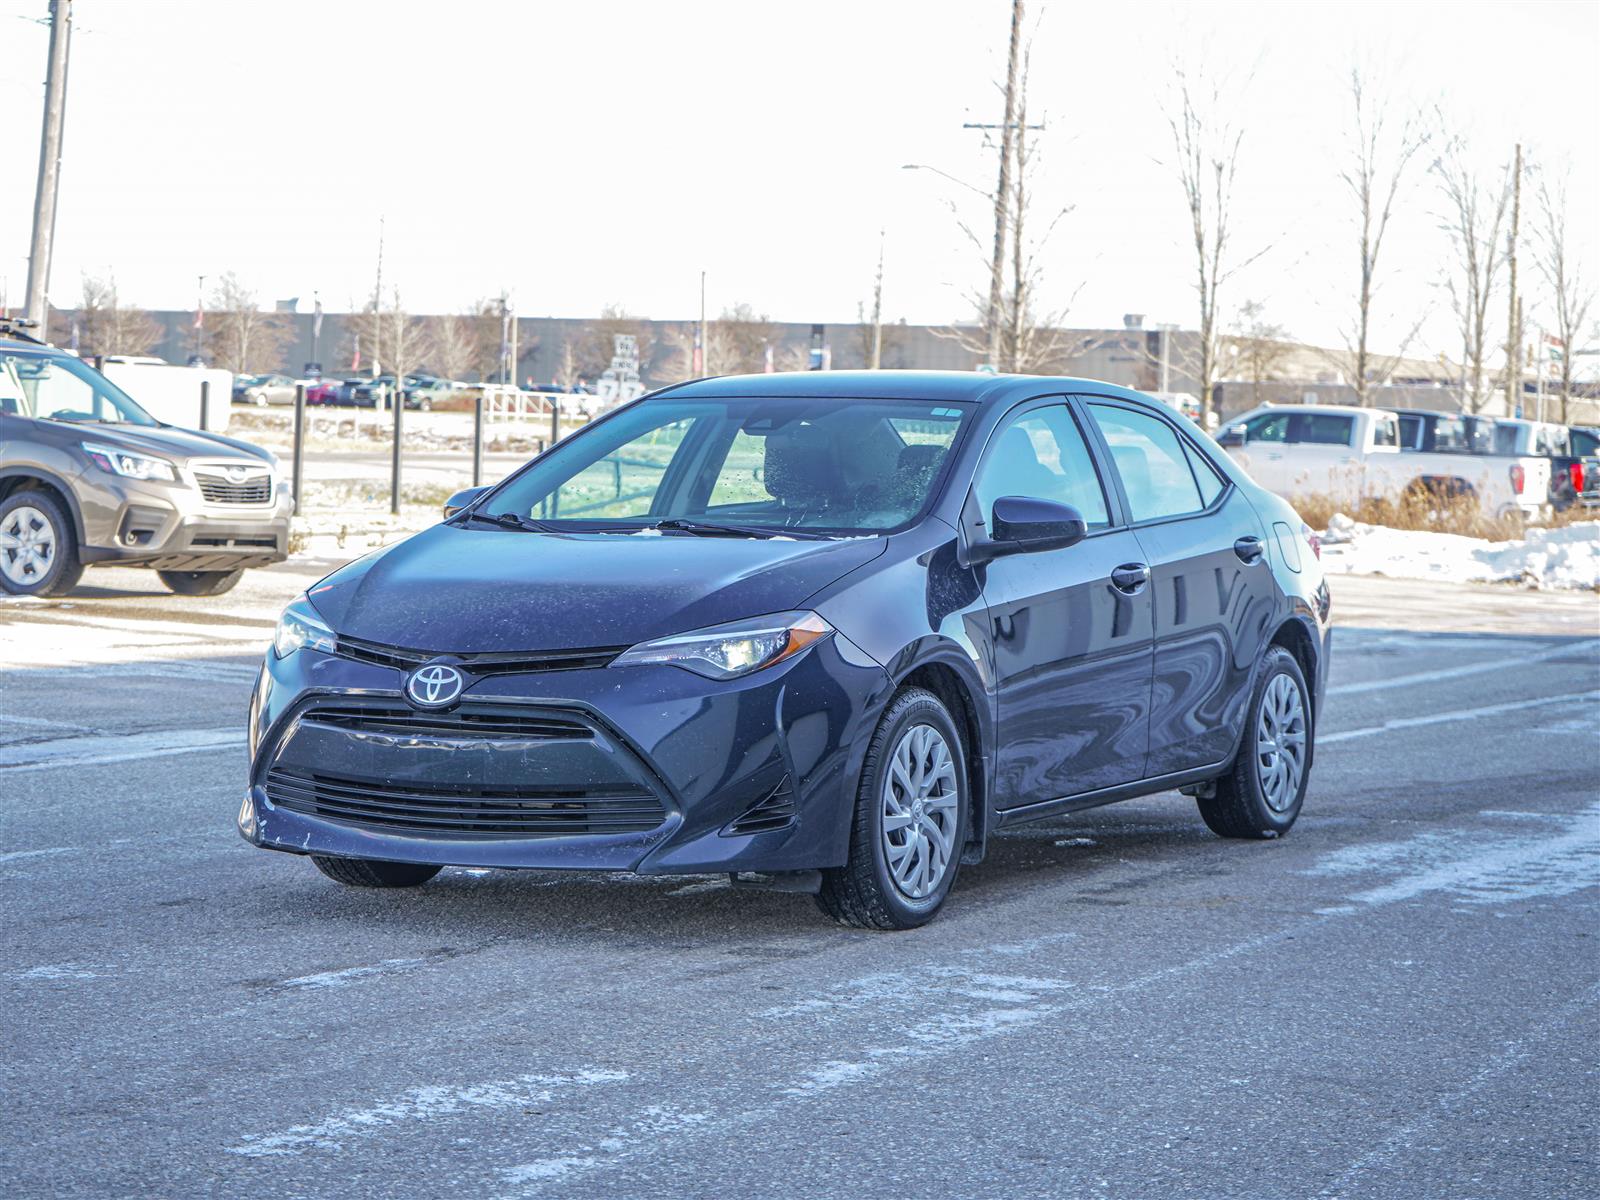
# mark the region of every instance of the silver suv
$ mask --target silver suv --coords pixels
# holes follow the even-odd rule
[[[170,589],[185,595],[216,595],[233,588],[245,569],[286,559],[292,499],[272,453],[235,439],[161,424],[105,377],[75,357],[0,324],[0,589],[18,595],[58,595],[72,590],[88,563],[151,566]]]

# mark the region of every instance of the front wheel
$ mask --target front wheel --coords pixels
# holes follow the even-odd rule
[[[1214,795],[1198,799],[1199,810],[1207,826],[1220,837],[1252,839],[1271,838],[1287,833],[1300,813],[1308,783],[1312,757],[1313,717],[1307,685],[1297,659],[1282,647],[1272,646],[1264,656],[1249,709],[1243,742],[1229,771],[1215,782]]]
[[[866,756],[858,789],[847,864],[825,871],[817,902],[823,911],[841,924],[869,929],[904,930],[925,924],[940,910],[955,879],[966,836],[969,794],[964,745],[952,717],[937,697],[921,688],[907,688],[894,699],[880,720]]]
[[[439,865],[416,864],[315,855],[311,859],[316,868],[327,877],[347,886],[381,888],[415,887],[430,881],[442,869]]]
[[[166,586],[176,594],[194,596],[213,596],[227,593],[241,580],[243,567],[229,571],[193,571],[157,570],[157,575]]]
[[[78,557],[75,532],[69,516],[52,496],[36,491],[18,491],[0,502],[0,587],[11,594],[30,596],[58,596],[70,592],[80,579],[84,569]]]

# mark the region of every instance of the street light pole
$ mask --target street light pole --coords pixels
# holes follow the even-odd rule
[[[71,27],[71,0],[50,0],[51,28],[40,155],[33,220],[26,301],[26,316],[37,323],[40,331],[47,330],[49,282],[58,198]]]

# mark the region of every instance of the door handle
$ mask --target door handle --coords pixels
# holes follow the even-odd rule
[[[1233,545],[1234,551],[1241,561],[1247,564],[1253,563],[1261,559],[1264,552],[1262,540],[1254,536],[1245,536],[1236,540]]]
[[[1135,595],[1150,581],[1150,568],[1144,563],[1133,563],[1120,566],[1111,571],[1110,577],[1113,587],[1124,594]]]

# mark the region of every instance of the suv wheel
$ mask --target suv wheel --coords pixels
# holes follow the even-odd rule
[[[0,587],[11,594],[45,596],[61,595],[71,591],[81,577],[84,568],[79,561],[75,535],[71,521],[55,498],[40,491],[18,491],[0,503]]]
[[[918,687],[901,691],[883,715],[868,750],[859,784],[848,859],[844,867],[824,871],[818,905],[840,924],[864,928],[895,930],[914,928],[931,920],[944,902],[956,876],[966,836],[969,791],[964,748],[953,719],[936,696]]]
[[[347,886],[382,888],[414,887],[430,881],[442,868],[436,865],[416,864],[316,855],[311,855],[312,862],[325,876]]]
[[[216,596],[230,591],[241,579],[244,569],[238,568],[230,571],[193,571],[159,570],[156,573],[163,583],[174,593],[191,596]]]
[[[1265,654],[1248,713],[1244,739],[1230,771],[1215,781],[1215,794],[1198,800],[1199,811],[1209,828],[1221,837],[1254,839],[1276,837],[1288,832],[1300,812],[1308,784],[1312,753],[1313,716],[1307,686],[1296,658],[1281,647],[1273,646]]]

